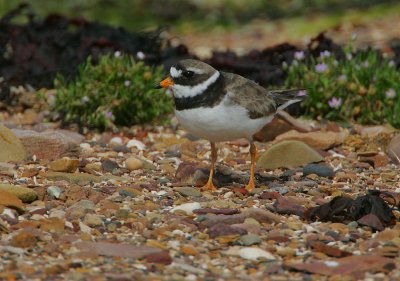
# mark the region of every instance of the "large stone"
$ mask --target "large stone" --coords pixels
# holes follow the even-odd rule
[[[343,143],[345,138],[347,135],[346,131],[340,132],[330,132],[332,131],[324,132],[320,131],[316,132],[307,132],[303,133],[293,130],[291,130],[277,137],[275,141],[292,140],[301,141],[314,148],[325,150],[341,144]]]
[[[286,112],[282,112],[279,116],[275,116],[272,121],[267,124],[258,132],[254,135],[254,139],[258,141],[265,142],[272,141],[278,136],[291,130],[294,130],[302,132],[306,132],[311,131],[311,126],[292,117]]]
[[[13,131],[17,137],[21,140],[29,156],[35,155],[38,159],[45,159],[52,160],[60,158],[68,152],[77,150],[78,146],[77,141],[73,138],[67,135],[63,132],[55,131],[47,131],[39,133],[31,130],[27,130],[13,129]]]
[[[400,134],[398,134],[391,140],[387,148],[387,151],[388,155],[393,162],[399,165],[400,165]]]
[[[1,207],[3,206],[8,207],[14,209],[21,213],[24,211],[24,205],[20,199],[15,195],[5,190],[1,190],[0,188],[0,210],[2,209]]]
[[[20,162],[26,158],[26,151],[22,143],[18,137],[13,133],[13,131],[4,126],[0,124],[0,162]]]
[[[18,197],[22,202],[26,203],[30,203],[34,201],[38,198],[38,196],[36,192],[29,188],[24,187],[16,185],[8,184],[0,184],[0,191],[5,191],[14,195]]]
[[[288,168],[292,168],[296,167],[310,163],[323,161],[325,159],[313,149],[304,143],[299,141],[283,141],[274,145],[261,155],[257,162],[257,167],[265,169],[274,169],[282,167]]]

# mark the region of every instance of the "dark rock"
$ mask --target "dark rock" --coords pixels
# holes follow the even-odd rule
[[[246,217],[245,215],[241,214],[236,214],[234,215],[217,215],[207,216],[205,220],[201,223],[203,224],[207,227],[210,227],[214,225],[221,224],[236,224],[243,223]]]
[[[119,167],[119,165],[114,161],[108,159],[104,159],[106,160],[103,160],[101,164],[102,168],[103,171],[107,172],[111,172],[115,169],[118,169]]]
[[[357,220],[357,223],[361,225],[368,226],[375,230],[381,231],[385,228],[377,216],[373,214],[368,214]]]
[[[211,238],[215,238],[220,236],[235,235],[242,235],[247,234],[247,231],[244,229],[236,227],[231,226],[228,224],[222,223],[218,223],[220,224],[216,224],[210,227],[207,232],[210,237]]]
[[[127,153],[131,151],[130,150],[126,145],[122,145],[118,146],[114,146],[112,149],[117,152]]]
[[[155,263],[160,264],[167,265],[171,264],[173,260],[172,259],[169,253],[165,251],[158,253],[154,253],[146,255],[145,260],[149,263]]]
[[[334,173],[335,174],[332,168],[326,165],[316,164],[312,163],[307,165],[303,168],[303,175],[305,176],[311,174],[315,174],[322,177],[334,177]]]
[[[288,198],[282,197],[278,197],[280,198],[277,198],[273,205],[276,210],[279,214],[292,214],[297,215],[301,217],[305,217],[304,216],[306,209],[305,207],[299,204],[293,200]]]

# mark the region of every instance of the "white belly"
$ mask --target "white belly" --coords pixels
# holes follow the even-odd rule
[[[178,120],[184,129],[195,136],[215,142],[236,140],[240,138],[244,138],[251,140],[253,135],[259,131],[263,126],[272,120],[273,116],[265,117],[257,119],[250,119],[246,109],[236,105],[222,101],[221,104],[211,108],[199,108],[175,111]]]

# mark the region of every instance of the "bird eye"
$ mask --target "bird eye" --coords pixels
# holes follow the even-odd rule
[[[185,78],[189,78],[193,77],[194,73],[195,72],[191,71],[187,70],[189,71],[185,71],[184,70],[183,75]]]

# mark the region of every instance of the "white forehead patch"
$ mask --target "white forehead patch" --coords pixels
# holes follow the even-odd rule
[[[182,70],[178,70],[174,67],[171,67],[170,70],[170,74],[173,78],[177,78],[181,76],[182,72]]]

